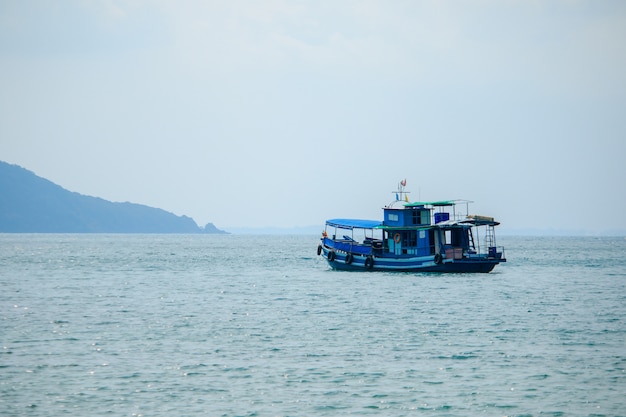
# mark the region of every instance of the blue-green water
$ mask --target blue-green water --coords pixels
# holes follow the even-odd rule
[[[356,415],[400,416],[417,415],[450,416],[625,416],[626,408],[626,238],[500,238],[509,262],[497,267],[493,273],[440,275],[332,271],[316,253],[316,236],[110,235],[0,235],[0,415],[5,416],[323,416]]]

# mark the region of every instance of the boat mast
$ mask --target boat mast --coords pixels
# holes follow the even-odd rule
[[[392,206],[395,202],[400,201],[402,201],[409,202],[408,197],[409,192],[405,191],[406,183],[406,179],[404,179],[398,183],[397,191],[391,193],[395,193],[395,201],[388,206]]]

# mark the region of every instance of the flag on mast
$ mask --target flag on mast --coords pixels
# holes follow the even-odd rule
[[[403,179],[401,182],[401,184],[403,187],[406,186],[406,179]]]

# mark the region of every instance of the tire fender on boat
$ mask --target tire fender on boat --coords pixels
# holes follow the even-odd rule
[[[330,261],[334,261],[335,259],[335,252],[333,251],[329,251],[327,257],[328,260]]]
[[[348,253],[346,256],[345,261],[346,264],[351,264],[353,260],[353,255],[352,253]]]
[[[321,255],[322,251],[322,245],[318,245],[317,250],[317,254],[318,256]]]
[[[434,258],[434,262],[437,264],[441,264],[443,262],[443,258],[441,254],[437,253]]]
[[[365,260],[365,268],[368,269],[372,269],[374,264],[374,261],[372,257],[371,256],[367,256]]]
[[[397,244],[400,243],[401,239],[401,237],[400,233],[396,233],[393,238],[395,243]]]

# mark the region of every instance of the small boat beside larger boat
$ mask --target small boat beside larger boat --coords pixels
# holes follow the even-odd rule
[[[402,180],[396,192],[396,200],[383,208],[385,220],[333,219],[327,220],[317,252],[324,257],[332,268],[342,270],[407,271],[424,272],[477,272],[488,273],[498,264],[506,261],[503,248],[496,246],[495,227],[500,224],[491,217],[468,214],[469,201],[459,200],[428,202],[410,202],[404,189],[406,182]]]

